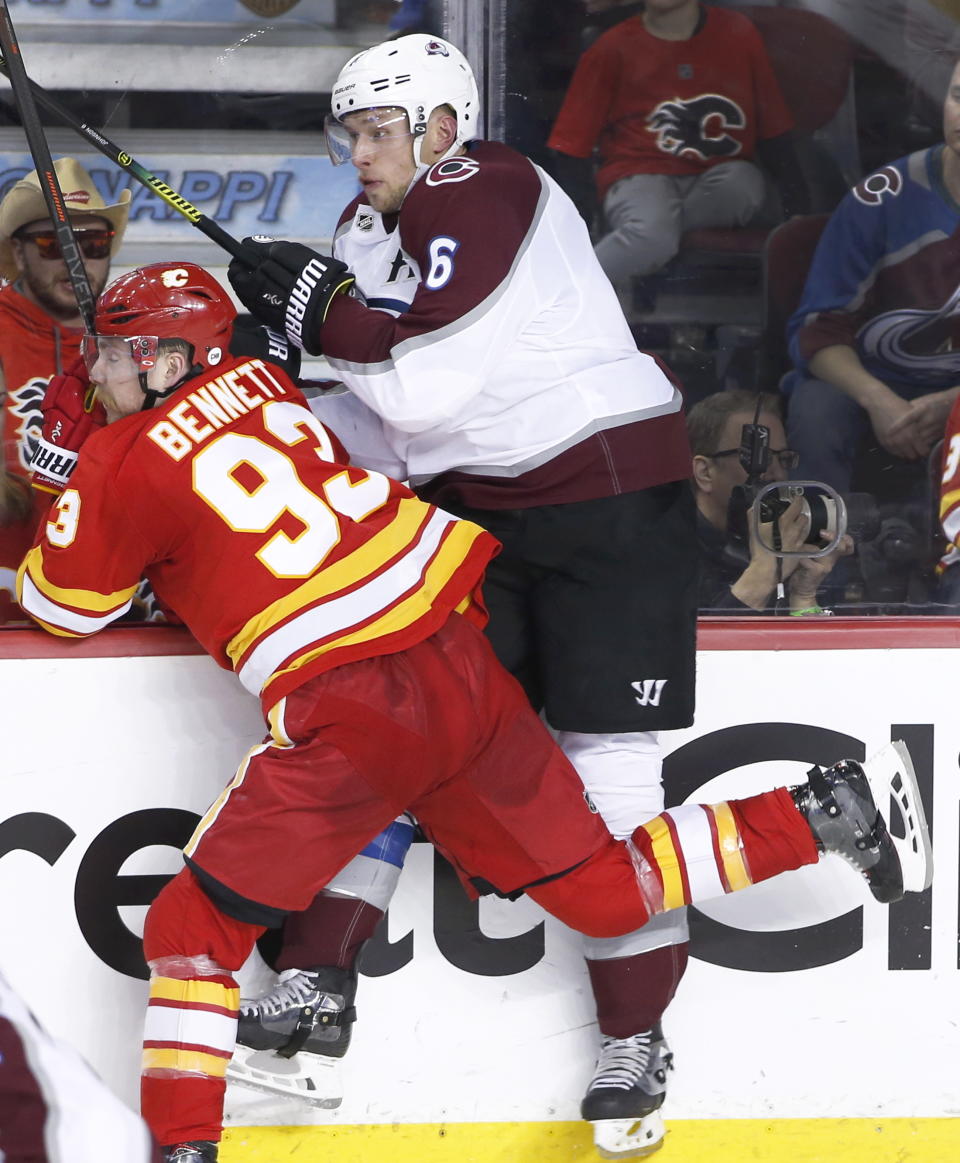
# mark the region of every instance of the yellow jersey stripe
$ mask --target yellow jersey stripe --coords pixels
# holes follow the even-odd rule
[[[144,1047],[142,1059],[142,1069],[145,1074],[155,1070],[168,1070],[217,1078],[225,1078],[229,1059],[195,1050],[168,1048]]]
[[[192,1003],[218,1006],[228,1009],[239,1010],[240,991],[238,987],[229,987],[220,983],[193,979],[179,979],[160,976],[151,979],[149,993],[149,997],[186,1004]]]
[[[421,587],[404,601],[388,610],[382,617],[354,632],[338,637],[300,655],[284,668],[273,673],[268,682],[293,672],[332,651],[389,636],[414,624],[433,607],[435,597],[462,564],[476,533],[470,526],[459,523],[451,531],[424,575]],[[460,605],[469,604],[466,599]]]
[[[323,653],[322,643],[330,643],[330,650],[348,640],[351,634],[365,632],[358,629],[382,618],[395,608],[402,607],[412,594],[426,593],[425,577],[435,557],[447,558],[442,548],[450,538],[465,560],[474,541],[486,535],[476,525],[458,521],[440,510],[433,510],[417,543],[385,569],[348,592],[334,595],[326,601],[304,610],[267,634],[254,646],[237,672],[242,684],[252,693],[260,695],[284,668],[293,669],[303,665],[302,654],[316,649],[313,658]],[[404,622],[390,621],[392,629],[403,629],[417,620],[408,613]],[[463,563],[462,559],[452,568],[447,564],[447,574],[452,575]],[[426,606],[411,607],[423,613]]]
[[[380,531],[347,557],[322,569],[289,594],[272,603],[247,622],[227,645],[227,653],[234,664],[247,653],[252,644],[269,633],[272,628],[289,616],[315,602],[367,579],[414,540],[431,514],[417,498],[404,498],[399,502],[394,519]]]
[[[194,832],[183,849],[184,854],[189,856],[193,855],[203,835],[216,819],[232,792],[244,782],[250,761],[255,756],[272,747],[281,745],[271,742],[257,745],[250,749],[241,762],[233,778],[215,800],[199,822]]]
[[[49,600],[59,605],[77,608],[91,613],[102,614],[116,609],[132,599],[139,585],[139,581],[130,587],[108,594],[85,589],[63,588],[53,585],[44,575],[42,546],[38,545],[29,551],[21,567],[21,571],[27,573],[39,592]]]
[[[688,903],[685,898],[680,863],[682,856],[677,852],[672,835],[664,817],[660,815],[642,825],[650,840],[653,853],[663,881],[664,903],[664,910],[683,906]]]
[[[939,515],[942,518],[950,508],[960,500],[960,488],[943,495],[940,500]]]
[[[285,730],[284,719],[286,708],[286,697],[273,705],[268,711],[266,717],[271,736],[281,747],[288,747],[293,745]]]
[[[734,815],[728,803],[722,802],[709,807],[715,819],[717,839],[725,876],[731,891],[737,891],[753,883],[743,857],[739,832]]]

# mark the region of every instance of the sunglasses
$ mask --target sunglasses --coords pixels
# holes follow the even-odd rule
[[[109,259],[115,234],[114,229],[86,229],[75,231],[74,236],[84,259]],[[54,230],[37,232],[19,233],[12,236],[23,242],[31,242],[37,246],[39,256],[45,260],[55,260],[63,258],[60,243]]]

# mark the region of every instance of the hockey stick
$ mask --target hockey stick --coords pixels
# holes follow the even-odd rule
[[[37,101],[117,165],[129,173],[142,185],[154,192],[176,211],[188,220],[212,241],[235,257],[245,259],[245,254],[241,243],[164,182],[145,168],[130,155],[118,147],[100,131],[79,120],[37,83],[26,79],[31,94]],[[8,77],[13,85],[7,46],[3,45],[4,56],[0,57],[0,73]],[[5,9],[5,0],[0,0]]]
[[[95,302],[77,242],[67,213],[58,179],[21,56],[6,0],[0,0],[0,40],[8,76],[40,185],[65,263],[83,323],[87,333],[93,333]]]

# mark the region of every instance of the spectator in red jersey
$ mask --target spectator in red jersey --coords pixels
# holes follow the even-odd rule
[[[765,203],[766,180],[753,159],[758,155],[777,182],[786,215],[805,210],[806,188],[792,142],[793,120],[781,93],[758,31],[743,14],[701,5],[697,0],[647,0],[644,12],[611,27],[581,56],[547,146],[574,158],[588,158],[599,148],[598,190],[608,230],[595,247],[601,266],[614,284],[658,270],[677,253],[682,234],[693,229],[743,226],[753,220]]]
[[[82,320],[35,170],[14,184],[0,204],[0,274],[7,283],[0,292],[0,434],[4,452],[0,468],[0,624],[21,617],[13,599],[17,566],[32,542],[37,519],[33,497],[27,483],[33,446],[41,426],[41,403],[49,380],[69,367],[79,356]],[[94,296],[99,295],[107,282],[111,259],[120,247],[127,223],[130,194],[126,189],[115,204],[105,203],[88,172],[73,158],[58,158],[55,167]]]

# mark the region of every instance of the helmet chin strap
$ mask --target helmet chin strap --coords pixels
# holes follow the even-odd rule
[[[152,409],[160,399],[165,398],[185,382],[199,374],[203,369],[202,365],[196,363],[191,366],[177,382],[169,386],[165,391],[161,392],[148,388],[148,372],[142,370],[138,374],[138,380],[145,399],[139,411],[144,411]]]
[[[404,199],[413,187],[429,169],[440,162],[444,161],[453,156],[463,147],[464,143],[456,138],[449,148],[439,157],[429,163],[421,162],[421,148],[425,137],[421,135],[414,142],[414,158],[416,166],[415,173],[404,195]]]

